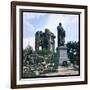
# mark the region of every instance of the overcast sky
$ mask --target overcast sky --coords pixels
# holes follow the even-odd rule
[[[24,12],[23,15],[23,48],[24,48],[28,45],[29,45],[33,47],[34,50],[35,48],[35,32],[38,31],[43,31],[44,33],[45,29],[46,28],[50,29],[50,31],[54,33],[56,37],[55,40],[55,47],[57,47],[57,27],[59,24],[59,22],[61,22],[63,27],[66,32],[65,43],[67,43],[69,41],[78,41],[78,37],[79,39],[78,34],[79,34],[78,31],[78,24],[79,26],[78,21],[78,15],[64,14],[58,14],[42,13],[38,13]]]

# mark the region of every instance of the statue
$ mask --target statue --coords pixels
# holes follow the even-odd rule
[[[64,46],[65,40],[65,30],[63,28],[61,23],[60,22],[58,27],[57,25],[58,37],[58,46]]]

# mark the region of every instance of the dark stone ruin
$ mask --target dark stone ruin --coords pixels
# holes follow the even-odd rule
[[[39,31],[36,32],[35,37],[35,49],[36,51],[45,49],[50,51],[53,52],[55,51],[55,36],[52,32],[51,33],[49,29],[45,29],[45,32]]]

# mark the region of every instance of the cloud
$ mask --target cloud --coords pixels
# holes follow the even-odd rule
[[[42,14],[42,13],[30,13],[30,12],[25,12],[23,13],[23,31],[24,32],[23,35],[26,38],[26,37],[31,37],[34,36],[34,35],[36,31],[39,30],[39,27],[43,25],[41,25],[40,21],[42,21],[41,17],[45,16],[46,14]],[[40,23],[40,26],[38,27],[38,24]],[[38,27],[38,28],[37,27]]]
[[[30,16],[30,13],[23,13],[23,37],[26,38],[32,36],[33,31],[34,33],[35,28],[31,22],[32,21],[28,19],[32,18],[34,17]]]
[[[35,48],[35,34],[37,30],[40,30],[34,26],[37,26],[38,23],[34,25],[32,22],[34,21],[35,23],[37,18],[38,19],[42,17],[40,16],[45,16],[46,14],[39,13],[35,14],[37,13],[32,13],[24,12],[23,15],[23,48],[25,48],[29,45],[33,47],[34,50]],[[40,23],[39,20],[38,22]],[[41,26],[42,26],[42,25],[41,24]]]
[[[78,15],[68,15],[67,17],[66,15],[63,26],[66,32],[66,42],[71,41],[78,41],[79,40],[79,36],[78,38],[79,34],[79,27],[78,29],[79,25],[79,24],[78,20],[79,22]]]
[[[24,12],[23,15],[26,20],[31,20],[39,18],[42,16],[46,15],[45,14],[39,13],[35,14],[37,13],[32,13]]]

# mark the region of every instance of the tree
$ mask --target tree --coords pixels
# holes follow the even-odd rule
[[[80,64],[80,57],[79,59],[80,55],[80,49],[79,42],[71,42],[71,41],[67,43],[67,51],[69,59],[70,59],[71,63],[78,65]]]
[[[58,65],[58,59],[57,61],[56,54],[55,53],[50,51],[46,49],[40,50],[36,52],[34,51],[33,50],[31,46],[29,46],[23,50],[23,77],[36,77],[41,75],[42,74],[54,71],[56,71],[56,70],[58,66],[57,63]]]
[[[33,48],[31,46],[27,46],[23,51],[23,65],[26,65],[30,63],[30,58],[31,60],[30,56],[33,52]]]

